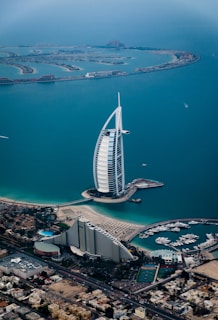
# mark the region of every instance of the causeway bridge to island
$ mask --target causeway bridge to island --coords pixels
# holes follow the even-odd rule
[[[52,206],[54,207],[64,207],[74,205],[86,203],[94,200],[92,199],[94,198],[83,198],[76,200],[72,201],[59,204],[55,205]]]
[[[0,202],[5,203],[11,206],[17,205],[21,206],[32,207],[50,207],[54,208],[65,207],[73,205],[81,204],[86,203],[94,200],[92,199],[94,198],[89,197],[91,198],[83,198],[67,202],[63,203],[52,204],[32,203],[21,201],[17,200],[19,201],[7,199],[0,200]]]

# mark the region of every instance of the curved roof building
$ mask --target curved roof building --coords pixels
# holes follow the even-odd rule
[[[60,255],[60,251],[59,247],[53,244],[51,244],[41,241],[36,241],[34,244],[34,252],[39,255],[50,256],[58,256]]]
[[[122,129],[122,108],[120,105],[120,95],[118,92],[118,106],[109,117],[105,123],[100,133],[96,144],[93,161],[93,173],[96,190],[101,194],[105,196],[114,197],[120,197],[125,191],[125,179],[124,162],[123,143],[123,139],[122,135],[130,132]]]
[[[38,252],[53,251],[56,246],[51,246],[48,244],[57,245],[62,245],[70,247],[72,251],[76,254],[81,255],[87,254],[94,257],[100,257],[103,259],[109,259],[116,262],[125,261],[130,261],[136,259],[128,249],[117,239],[113,236],[111,234],[82,217],[77,217],[74,221],[72,226],[66,231],[54,236],[41,239],[43,243],[35,242],[35,248],[37,248]],[[45,247],[42,245],[46,243]]]

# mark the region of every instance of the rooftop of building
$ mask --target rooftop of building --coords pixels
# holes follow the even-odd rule
[[[46,266],[47,264],[43,262],[40,262],[37,260],[24,254],[13,254],[1,259],[0,260],[0,266],[6,267],[9,268],[14,268],[29,271],[27,270],[38,269],[42,267],[42,266]]]
[[[48,253],[57,252],[61,251],[60,250],[59,247],[53,244],[51,244],[41,241],[36,241],[34,244],[35,249],[41,251]]]

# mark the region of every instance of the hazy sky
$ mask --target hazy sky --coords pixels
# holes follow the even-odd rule
[[[137,33],[143,31],[146,39],[149,35],[149,30],[156,31],[157,36],[163,37],[163,26],[170,29],[176,24],[181,26],[181,28],[196,28],[200,25],[204,24],[211,27],[214,30],[218,30],[218,21],[217,17],[218,7],[218,0],[1,0],[0,5],[0,44],[19,43],[24,43],[29,40],[30,33],[34,44],[35,42],[53,42],[61,37],[63,41],[75,40],[87,43],[89,40],[93,44],[95,38],[98,43],[103,40],[120,39],[129,39],[131,43],[135,37],[137,40]]]

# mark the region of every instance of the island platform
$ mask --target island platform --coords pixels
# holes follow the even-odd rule
[[[98,193],[96,189],[88,189],[83,192],[82,195],[84,198],[92,200],[96,202],[105,203],[120,203],[128,201],[131,201],[132,196],[136,193],[138,189],[144,189],[155,188],[164,186],[164,183],[158,181],[141,178],[136,178],[138,179],[135,179],[131,182],[127,184],[125,192],[119,197],[114,198],[112,197],[107,196],[106,194]],[[134,201],[134,199],[132,199],[133,201],[132,202],[140,203],[142,201]]]

